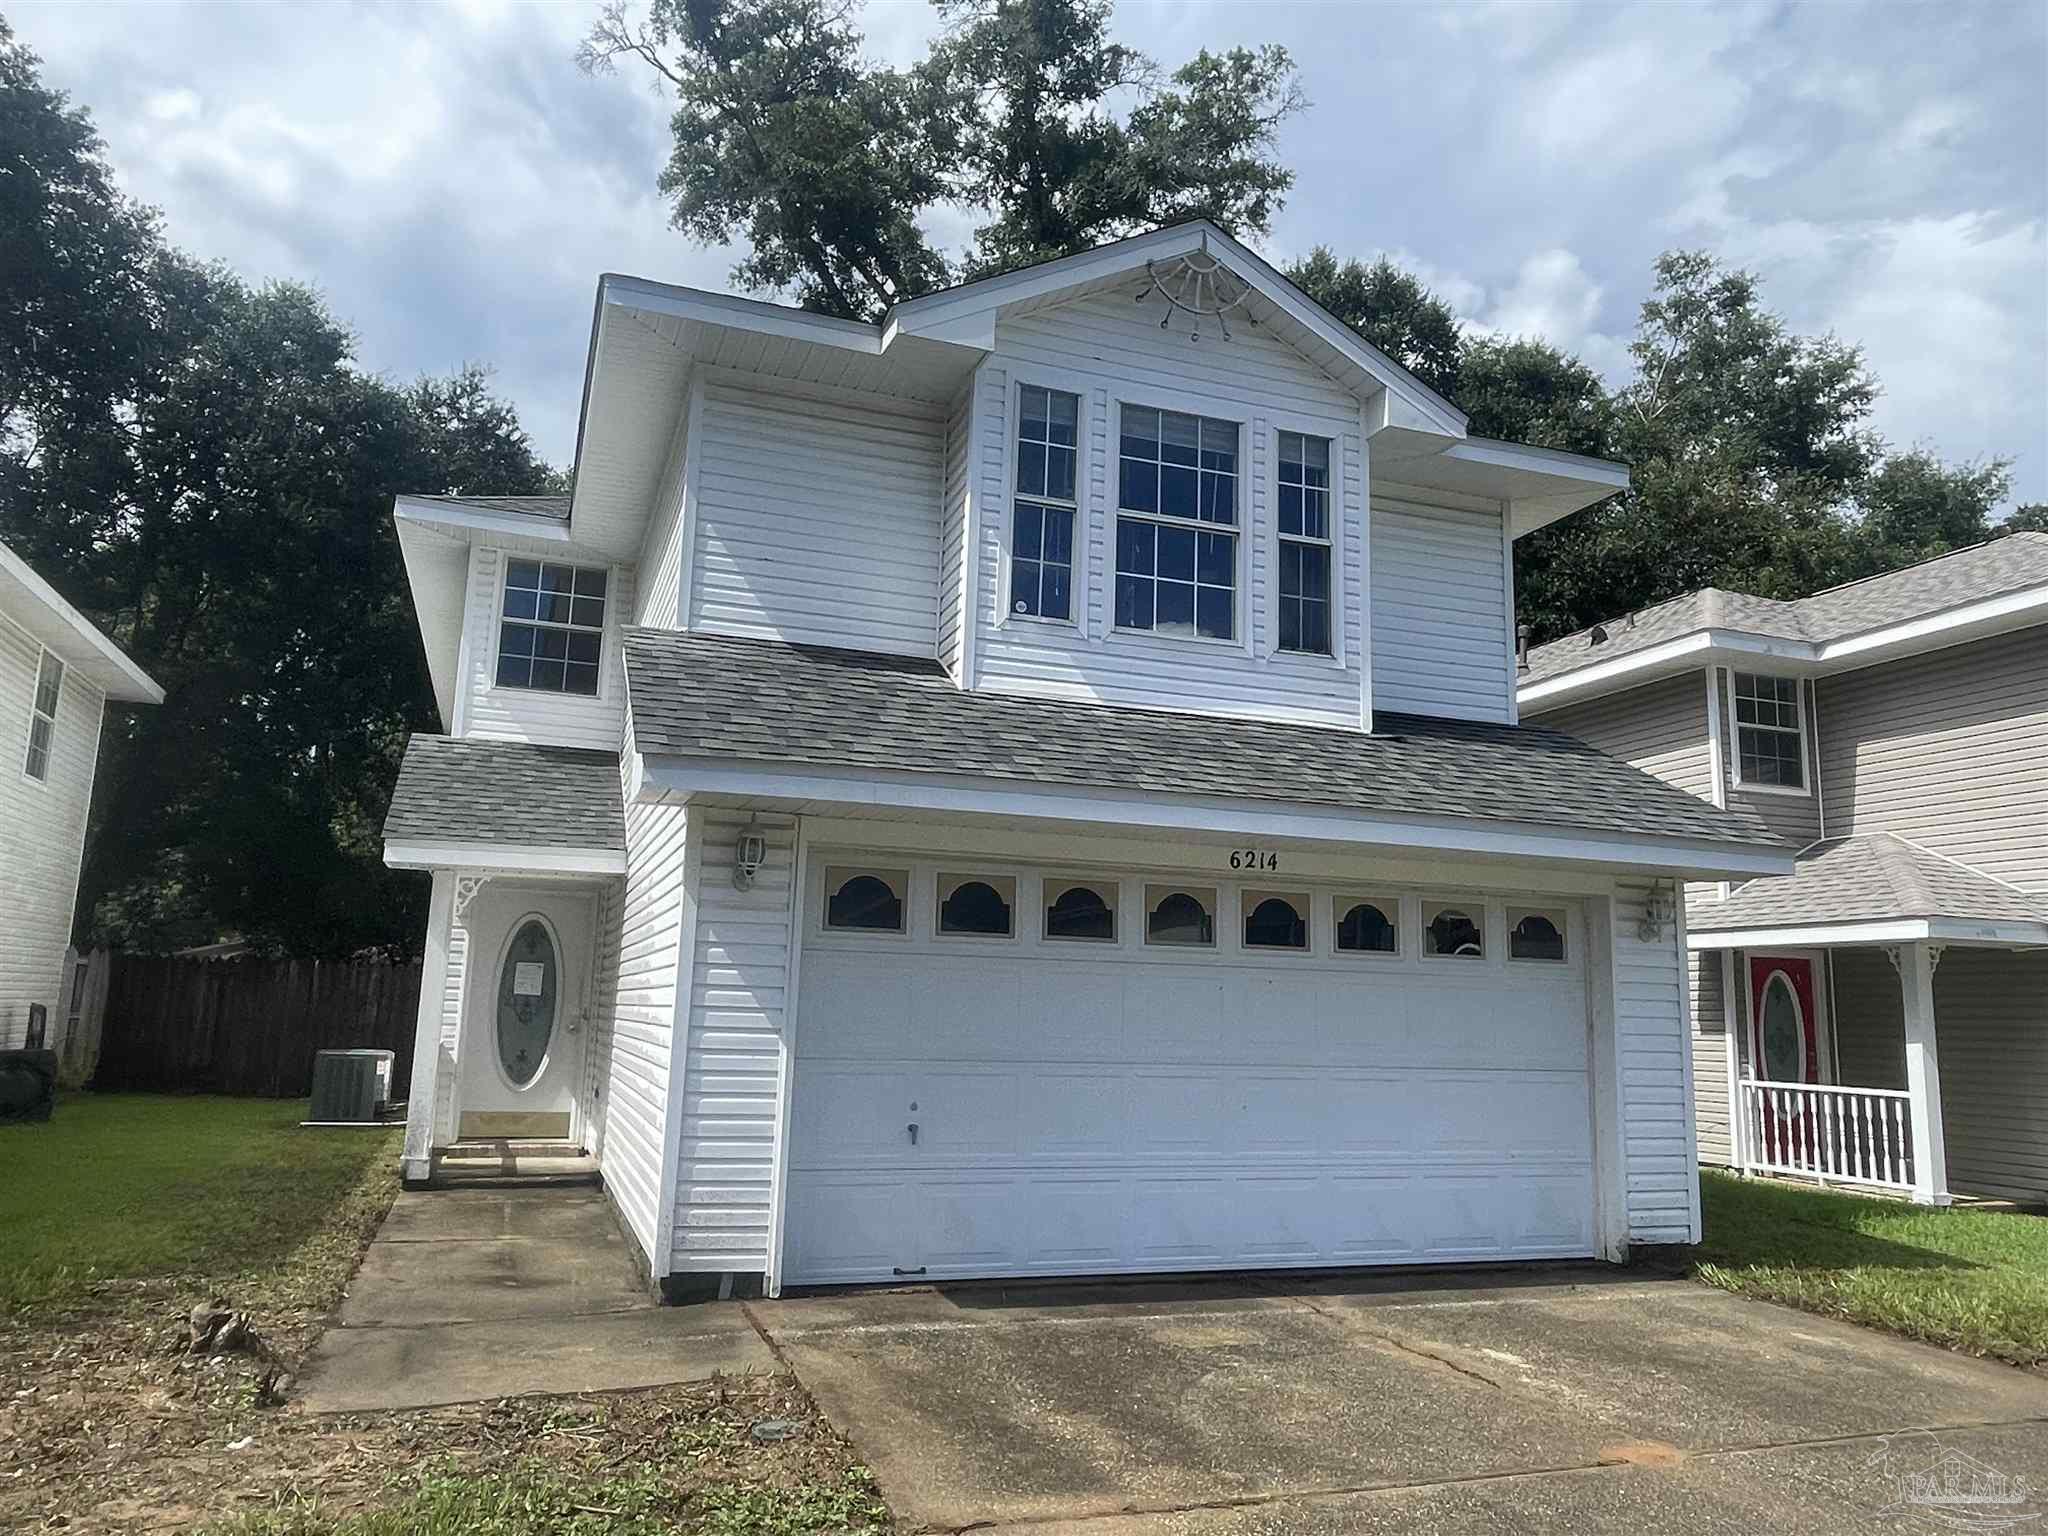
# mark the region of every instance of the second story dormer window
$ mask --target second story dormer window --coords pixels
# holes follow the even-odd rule
[[[1239,499],[1239,425],[1234,422],[1126,403],[1121,407],[1115,603],[1116,628],[1228,641],[1236,637]]]
[[[1079,397],[1073,394],[1027,384],[1020,386],[1011,559],[1011,613],[1021,616],[1065,620],[1072,618],[1073,537],[1076,516]]]
[[[1281,650],[1326,655],[1330,653],[1332,526],[1330,514],[1330,440],[1283,430],[1278,439],[1277,513],[1280,584],[1278,644]]]
[[[593,696],[598,693],[608,579],[606,570],[516,558],[507,560],[495,677],[498,685]]]
[[[1732,716],[1736,734],[1736,784],[1740,787],[1800,793],[1806,792],[1805,758],[1801,685],[1798,678],[1739,672],[1731,673]]]

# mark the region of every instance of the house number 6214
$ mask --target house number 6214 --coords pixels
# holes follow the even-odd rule
[[[1277,871],[1280,867],[1278,853],[1270,851],[1251,849],[1232,850],[1230,857],[1230,866],[1232,870]]]

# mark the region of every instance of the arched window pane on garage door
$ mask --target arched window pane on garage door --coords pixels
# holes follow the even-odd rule
[[[939,930],[941,934],[1006,937],[1012,934],[1015,883],[1012,877],[982,878],[942,875],[939,879]]]
[[[1568,922],[1563,912],[1546,910],[1509,910],[1509,956],[1517,960],[1562,961],[1567,958],[1565,933]]]
[[[904,894],[907,888],[907,875],[900,871],[870,871],[836,868],[827,870],[825,880],[826,901],[824,922],[827,929],[902,933],[904,926]]]
[[[1045,888],[1048,898],[1045,920],[1045,938],[1055,940],[1114,941],[1116,934],[1114,888],[1110,887],[1048,879]]]
[[[1147,886],[1147,916],[1146,943],[1155,945],[1178,946],[1213,946],[1215,941],[1214,918],[1216,895],[1215,890],[1164,886]]]
[[[1244,944],[1249,948],[1304,950],[1308,948],[1307,897],[1297,895],[1266,895],[1252,890],[1245,893]]]
[[[1392,954],[1398,952],[1398,929],[1392,914],[1398,910],[1395,902],[1389,901],[1361,901],[1344,908],[1337,928],[1337,949],[1347,952]]]
[[[1484,953],[1483,908],[1477,906],[1443,905],[1427,909],[1426,950],[1429,955],[1464,958],[1482,958]]]

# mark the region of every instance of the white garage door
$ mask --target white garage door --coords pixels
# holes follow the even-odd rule
[[[1116,947],[948,940],[908,934],[807,934],[796,1032],[784,1279],[793,1285],[999,1275],[1068,1274],[1587,1256],[1594,1250],[1586,1007],[1575,916],[1568,962],[1515,962],[1502,954],[1509,905],[1490,902],[1484,958],[1422,958],[1414,941],[1418,903],[1408,900],[1400,958],[1226,951],[1191,959],[1128,942]]]

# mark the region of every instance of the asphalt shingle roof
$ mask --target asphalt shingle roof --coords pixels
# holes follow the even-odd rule
[[[1372,733],[959,690],[935,661],[752,639],[629,628],[625,654],[636,746],[648,755],[980,777],[1038,784],[1224,796],[1405,815],[1509,822],[1771,849],[1785,847],[1747,807],[1720,810],[1555,730],[1379,713]]]
[[[1775,927],[1911,919],[2048,922],[2048,904],[1970,867],[1891,834],[1880,833],[1818,842],[1800,856],[1793,876],[1755,880],[1741,887],[1727,901],[1702,903],[1688,909],[1689,928],[1699,933]]]
[[[567,520],[570,514],[571,498],[567,495],[518,495],[496,496],[431,494],[417,496],[412,499],[503,513],[509,513],[560,522]]]
[[[450,841],[511,844],[551,848],[624,850],[625,842],[619,767],[615,753],[419,733],[410,737],[384,827],[386,842]]]
[[[1953,607],[2048,583],[2048,532],[2012,534],[1895,572],[1839,586],[1799,600],[1781,601],[1710,587],[1596,626],[1607,638],[1594,644],[1592,628],[1531,650],[1522,683],[1543,681],[1706,629],[1736,630],[1771,638],[1821,644],[1943,612]]]

